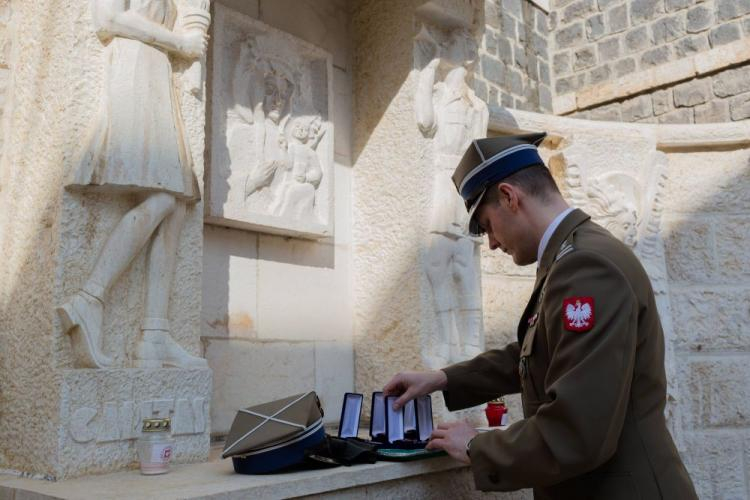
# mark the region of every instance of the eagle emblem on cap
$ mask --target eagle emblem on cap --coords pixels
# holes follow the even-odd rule
[[[590,330],[594,325],[594,302],[593,297],[570,297],[563,300],[563,320],[565,328],[570,331],[579,332],[584,332]]]

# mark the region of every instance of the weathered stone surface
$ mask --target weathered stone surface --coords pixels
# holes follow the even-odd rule
[[[741,67],[724,71],[713,77],[712,82],[713,90],[716,96],[721,97],[727,97],[750,91],[750,65],[746,65]]]
[[[514,56],[514,61],[516,66],[522,70],[526,70],[527,60],[526,51],[524,47],[517,46],[513,48]]]
[[[590,14],[596,12],[596,5],[594,0],[577,0],[565,8],[562,13],[561,21],[563,24],[567,24],[577,20],[583,19]]]
[[[694,119],[695,123],[715,123],[730,121],[729,102],[725,100],[714,100],[702,105],[696,106],[694,110]]]
[[[673,285],[671,300],[673,311],[680,311],[673,317],[675,332],[676,348],[680,350],[689,350],[695,352],[724,352],[743,349],[746,344],[746,337],[750,332],[750,311],[747,306],[750,291],[741,289],[727,291],[721,290],[713,291],[710,286],[704,286],[705,290],[698,291],[684,290],[680,287]]]
[[[672,41],[685,35],[686,29],[685,17],[680,14],[660,19],[651,25],[654,43],[658,45]]]
[[[513,64],[513,51],[511,42],[505,38],[498,38],[497,43],[498,56],[503,63],[509,66]]]
[[[750,13],[750,0],[716,0],[717,4],[717,12],[719,21],[725,21],[739,17]]]
[[[570,52],[562,52],[554,55],[553,60],[553,66],[554,72],[556,76],[563,76],[568,73],[572,70],[571,61],[571,57]]]
[[[501,277],[489,277],[483,280],[482,288],[486,343],[500,346],[505,345],[515,340],[518,323],[533,288],[534,278],[510,278],[503,276]]]
[[[633,0],[630,4],[631,19],[634,25],[654,19],[659,14],[664,12],[664,5],[663,0]]]
[[[543,61],[539,61],[539,81],[546,85],[550,85],[551,81],[550,73],[549,68],[549,64]]]
[[[665,243],[669,280],[677,282],[701,282],[711,279],[716,271],[713,259],[713,253],[711,221],[698,219],[694,220],[686,217],[677,219],[665,219],[664,224]]]
[[[557,79],[555,83],[555,90],[557,94],[564,94],[570,92],[576,91],[582,87],[585,81],[585,75],[573,75],[568,77]]]
[[[643,53],[640,58],[641,66],[645,68],[656,66],[666,63],[670,60],[671,51],[669,46],[662,46],[657,48],[649,50]]]
[[[652,94],[652,99],[654,114],[658,116],[670,110],[672,101],[671,89],[666,89],[657,91]]]
[[[691,0],[666,0],[666,8],[668,12],[679,10],[690,6],[694,2]]]
[[[712,47],[714,47],[727,44],[740,39],[741,35],[740,27],[738,23],[726,24],[713,29],[709,33],[709,39]]]
[[[542,36],[537,33],[533,33],[531,38],[532,40],[532,46],[536,55],[545,60],[549,60],[548,45],[547,38]]]
[[[700,79],[691,81],[675,86],[673,90],[674,100],[675,107],[690,107],[705,103],[710,99],[711,95],[710,81],[707,79]]]
[[[608,10],[606,13],[607,26],[609,27],[609,33],[617,33],[625,30],[629,26],[629,22],[627,4],[623,4]]]
[[[516,39],[517,34],[516,31],[516,20],[511,16],[507,13],[503,12],[502,17],[501,34],[509,39]]]
[[[502,0],[502,10],[509,12],[513,15],[518,19],[522,19],[522,11],[521,4],[522,6],[521,0]]]
[[[574,53],[575,58],[573,66],[573,70],[577,71],[588,68],[596,64],[597,61],[595,48],[594,46],[591,46],[578,50]]]
[[[487,85],[483,80],[475,79],[473,86],[475,94],[481,99],[487,101],[489,97]],[[486,74],[483,76],[487,77]]]
[[[653,45],[653,41],[650,36],[646,27],[639,27],[639,28],[629,31],[625,37],[625,42],[626,46],[631,53],[640,51]]]
[[[500,85],[504,83],[504,79],[505,67],[503,63],[495,59],[488,57],[482,57],[481,60],[482,76],[491,82]]]
[[[569,48],[574,46],[583,41],[584,33],[583,23],[578,22],[556,32],[555,37],[557,48],[560,49]]]
[[[750,378],[750,356],[738,355],[734,356],[711,359],[690,360],[681,370],[688,399],[689,410],[685,413],[687,425],[691,428],[701,428],[706,429],[728,427],[742,427],[750,424],[750,386],[747,382]]]
[[[608,8],[621,2],[623,0],[597,0],[597,4],[600,11],[604,11],[608,9]]]
[[[595,41],[601,38],[605,33],[604,16],[600,14],[590,17],[586,22],[586,32],[588,40]]]
[[[620,54],[620,38],[614,37],[601,42],[597,45],[598,49],[599,60],[604,61],[614,61]]]
[[[636,68],[636,61],[632,58],[627,58],[619,61],[615,64],[615,74],[620,77],[630,74],[634,72]]]
[[[647,118],[653,116],[653,109],[651,100],[648,94],[631,99],[622,102],[622,117],[624,121],[635,121],[643,118]]]
[[[720,275],[725,283],[747,283],[747,279],[750,275],[750,258],[748,258],[748,241],[750,241],[750,218],[746,215],[739,216],[727,216],[715,221],[714,225],[717,265]],[[750,108],[750,96],[746,96],[746,106]]]
[[[589,119],[595,120],[606,121],[621,121],[622,118],[619,103],[615,103],[610,105],[595,108],[589,111]]]
[[[696,33],[708,29],[713,23],[713,11],[704,5],[698,5],[687,12],[687,31],[690,33]]]
[[[750,118],[750,92],[745,94],[739,95],[730,99],[729,104],[732,120],[742,120]]]
[[[711,151],[691,153],[689,159],[683,155],[687,153],[673,153],[669,155],[669,187],[667,191],[666,204],[670,212],[685,214],[703,212],[708,214],[725,213],[745,213],[750,202],[750,152],[746,150],[732,150],[728,151]],[[693,168],[701,172],[701,176],[681,175],[688,160]],[[709,191],[705,186],[713,186]]]
[[[483,38],[483,46],[486,52],[492,55],[497,55],[497,41],[496,34],[492,32],[492,31],[488,29]]]
[[[656,120],[657,123],[670,124],[685,124],[693,122],[693,110],[688,108],[680,108],[668,112],[659,116]]]
[[[539,103],[540,109],[544,112],[551,112],[553,104],[552,103],[552,93],[550,89],[547,85],[539,85]]]
[[[747,498],[743,467],[743,440],[732,435],[708,432],[694,432],[687,436],[685,446],[689,452],[684,454],[685,465],[695,486],[698,497],[702,499],[717,498],[731,498],[742,499]]]
[[[610,66],[605,64],[594,69],[589,73],[589,84],[594,85],[607,81],[610,77],[612,72]]]
[[[706,34],[699,35],[685,37],[679,40],[674,46],[675,50],[675,54],[677,58],[684,58],[696,53],[708,50],[711,48]]]

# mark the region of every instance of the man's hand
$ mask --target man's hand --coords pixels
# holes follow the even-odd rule
[[[383,389],[384,396],[400,396],[396,401],[393,408],[397,410],[404,406],[408,401],[418,397],[426,395],[438,390],[443,390],[447,384],[447,377],[442,370],[424,372],[402,372],[397,374],[387,383]]]
[[[466,452],[467,443],[478,434],[474,428],[464,421],[457,421],[459,422],[442,423],[433,432],[430,440],[425,449],[440,449],[446,451],[450,456],[459,461],[468,464],[472,463]]]

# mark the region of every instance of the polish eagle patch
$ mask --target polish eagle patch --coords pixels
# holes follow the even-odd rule
[[[584,332],[590,330],[595,325],[594,302],[593,297],[570,297],[564,299],[562,309],[563,323],[566,330],[576,332]]]

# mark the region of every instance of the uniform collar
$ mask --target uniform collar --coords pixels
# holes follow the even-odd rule
[[[553,262],[562,244],[574,229],[584,222],[590,219],[590,216],[579,209],[574,209],[564,216],[552,233],[539,261],[538,277],[544,276]]]
[[[537,262],[541,264],[542,257],[544,252],[551,237],[564,218],[571,212],[575,209],[570,207],[556,216],[556,217],[549,225],[545,231],[540,242],[538,249],[537,258]]]

